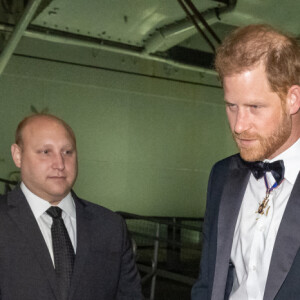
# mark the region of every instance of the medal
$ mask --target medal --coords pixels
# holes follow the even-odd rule
[[[259,204],[258,211],[257,209],[256,213],[267,216],[268,214],[269,208],[270,210],[270,206],[268,206],[270,192],[271,191],[267,190],[266,195],[262,202],[260,203]],[[266,212],[265,210],[266,208]]]
[[[269,201],[269,196],[272,191],[277,187],[279,186],[276,181],[274,184],[270,189],[268,183],[265,173],[264,178],[264,179],[266,187],[266,195],[262,202],[260,203],[259,204],[258,210],[254,213],[258,213],[258,214],[267,216],[270,208],[270,205],[268,205]],[[279,183],[280,184],[281,184],[283,180]]]

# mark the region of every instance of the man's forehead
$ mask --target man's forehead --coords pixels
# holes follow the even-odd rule
[[[47,129],[49,130],[54,129],[54,130],[60,128],[64,129],[66,132],[66,128],[61,123],[54,119],[43,117],[36,117],[38,118],[34,118],[27,123],[24,127],[23,129],[23,133],[36,131],[41,132]]]
[[[31,120],[24,126],[22,134],[24,139],[26,140],[28,138],[30,141],[30,138],[36,135],[46,136],[52,134],[58,134],[60,130],[64,131],[65,135],[71,140],[74,145],[76,143],[75,142],[72,136],[72,135],[62,122],[53,118],[45,117],[43,116],[39,117],[41,116],[34,118]]]

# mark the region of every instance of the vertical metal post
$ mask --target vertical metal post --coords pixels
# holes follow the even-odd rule
[[[154,243],[154,252],[152,264],[152,269],[153,275],[151,283],[151,287],[150,300],[154,300],[155,298],[155,289],[157,273],[157,265],[158,259],[159,243],[160,229],[160,225],[161,224],[157,223],[156,228],[156,239]]]
[[[12,33],[10,38],[7,44],[3,50],[0,56],[0,75],[1,75],[6,66],[10,59],[18,44],[27,27],[40,4],[42,0],[29,0],[29,1],[25,9],[23,14]]]

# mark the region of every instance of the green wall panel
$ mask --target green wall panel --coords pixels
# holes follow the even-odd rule
[[[204,214],[207,180],[213,163],[235,151],[228,128],[223,102],[222,90],[217,88],[153,78],[31,58],[14,56],[0,79],[1,122],[0,165],[0,176],[7,178],[10,172],[16,170],[10,158],[10,148],[17,123],[25,116],[29,114],[32,105],[39,110],[46,108],[51,112],[66,120],[73,128],[77,137],[79,157],[79,175],[74,189],[79,196],[117,211],[124,211],[145,215],[198,217]]]

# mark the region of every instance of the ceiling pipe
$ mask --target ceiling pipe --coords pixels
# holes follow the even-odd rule
[[[188,19],[185,19],[179,22],[174,23],[162,28],[157,30],[150,38],[146,40],[144,52],[145,54],[154,53],[158,51],[165,51],[174,46],[182,42],[197,32],[197,30],[192,22]],[[217,9],[210,9],[200,14],[206,21],[208,25],[212,25],[217,22],[219,22],[222,17],[228,14],[232,11],[236,4],[236,0],[233,0],[225,7]],[[204,25],[199,22],[198,25],[204,29]]]
[[[17,46],[27,27],[32,19],[38,8],[42,0],[30,0],[27,5],[19,21],[12,32],[12,33],[9,39],[0,56],[0,75],[2,74],[11,57]]]
[[[180,1],[185,1],[185,2],[189,7],[194,14],[194,16],[198,18],[201,23],[202,23],[205,28],[211,35],[215,41],[219,44],[221,44],[221,40],[220,39],[210,26],[208,24],[205,19],[206,18],[203,18],[201,14],[197,9],[191,0],[182,0]]]
[[[198,25],[198,21],[196,19],[190,11],[191,7],[190,7],[188,2],[184,2],[183,0],[178,0],[178,2],[181,6],[183,10],[184,10],[186,14],[192,22],[198,31],[205,40],[207,43],[211,48],[213,52],[214,54],[215,52],[215,47],[214,45],[207,36],[202,28]],[[203,22],[201,22],[203,26],[204,26]],[[205,20],[203,17],[202,18]],[[209,26],[208,24],[207,26]]]
[[[80,38],[80,36],[73,37],[67,36],[62,36],[51,33],[42,32],[28,29],[24,32],[23,36],[30,38],[38,39],[50,42],[63,44],[89,48],[93,49],[109,51],[115,53],[127,55],[158,62],[167,64],[177,68],[182,69],[199,72],[207,74],[215,75],[217,74],[215,70],[193,65],[191,65],[179,62],[166,58],[161,57],[156,55],[147,54],[140,51],[131,49],[127,49],[112,45],[107,45],[104,43],[100,43],[99,40],[90,40],[88,41]],[[10,25],[0,24],[0,31],[11,32],[14,28]]]

